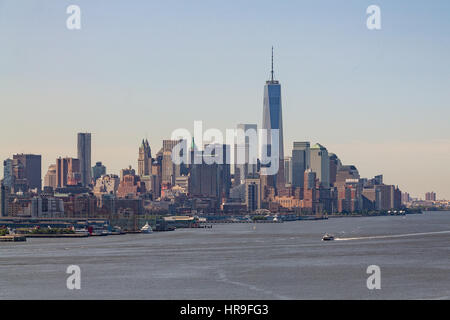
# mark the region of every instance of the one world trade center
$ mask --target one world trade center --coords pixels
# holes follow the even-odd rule
[[[276,157],[278,162],[278,173],[274,175],[271,184],[278,189],[284,188],[285,184],[284,169],[284,155],[283,132],[282,112],[281,89],[280,82],[274,79],[273,58],[273,46],[272,49],[272,58],[271,79],[267,81],[264,88],[263,119],[262,129],[266,130],[267,134],[266,138],[268,156],[273,154],[276,155],[276,147],[278,150],[278,157]],[[270,132],[275,129],[278,129],[278,138]],[[273,139],[277,139],[277,141],[273,141]],[[276,161],[274,158],[272,161]]]

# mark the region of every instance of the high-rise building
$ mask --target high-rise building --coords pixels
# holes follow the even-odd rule
[[[26,191],[26,186],[30,189],[36,189],[40,191],[42,189],[41,166],[41,155],[25,154],[17,154],[13,156],[13,173],[15,181],[16,187],[15,189],[22,189],[22,191]],[[20,184],[20,188],[17,188],[17,184]]]
[[[78,158],[80,162],[81,180],[81,184],[84,186],[88,186],[92,182],[91,169],[91,133],[78,133],[78,145],[77,143]]]
[[[304,187],[304,175],[305,171],[310,167],[310,142],[293,142],[292,159],[292,183],[293,187]]]
[[[6,186],[0,183],[0,217],[8,216],[7,215],[8,211],[8,196],[9,198],[10,189]]]
[[[202,156],[202,163],[196,163],[190,164],[190,173],[188,185],[189,189],[189,195],[195,197],[199,197],[218,198],[220,197],[218,185],[219,185],[219,168],[217,163],[210,164],[205,161],[206,157]],[[195,156],[200,156],[204,151],[196,151],[197,155]]]
[[[250,134],[245,136],[244,141],[237,141],[235,147],[235,176],[239,177],[240,181],[236,181],[235,185],[241,183],[239,184],[245,183],[245,179],[249,177],[254,177],[257,172],[257,158],[258,154],[257,125],[255,124],[238,124],[237,127],[238,130],[243,130],[244,133],[248,132]],[[255,141],[252,141],[251,134],[254,134]]]
[[[14,184],[13,165],[13,160],[11,159],[5,159],[3,163],[4,168],[3,181],[3,185],[11,189],[13,188]]]
[[[151,173],[152,160],[151,151],[148,140],[146,139],[147,140],[142,140],[141,146],[139,148],[138,169],[138,175],[141,176],[149,176]]]
[[[326,188],[330,188],[329,172],[330,168],[328,152],[326,148],[318,143],[310,148],[310,154],[311,160],[310,158],[311,167],[312,171],[316,172],[318,178],[322,187]]]
[[[92,167],[92,172],[91,172],[94,184],[93,182],[93,185],[97,184],[96,183],[97,179],[106,174],[106,167],[101,163],[103,162],[96,162],[95,166]]]
[[[427,192],[425,195],[425,200],[428,201],[436,201],[436,193],[434,192]]]
[[[266,82],[264,89],[263,112],[263,124],[262,128],[267,131],[266,141],[262,141],[262,153],[267,147],[267,154],[270,155],[274,154],[274,147],[278,147],[278,173],[274,175],[275,177],[274,182],[278,188],[282,188],[285,186],[284,175],[284,149],[283,130],[282,111],[281,88],[280,82],[274,79],[273,58],[273,47],[272,49],[272,60],[271,79]],[[271,130],[275,130],[273,129],[279,130],[278,141],[272,141],[271,136]]]
[[[401,198],[402,205],[409,203],[411,199],[410,196],[410,194],[406,192],[402,192],[402,200]]]
[[[249,212],[253,212],[261,208],[261,194],[260,179],[250,179],[252,178],[245,180],[245,203]]]
[[[377,210],[384,210],[399,209],[401,206],[401,192],[398,188],[393,185],[376,185],[375,187],[378,191],[377,195],[378,195],[376,207]]]
[[[44,178],[44,187],[50,187],[54,189],[58,187],[57,178],[57,168],[56,164],[51,164],[53,165],[50,165],[46,174]]]
[[[163,146],[162,169],[162,183],[168,183],[172,185],[174,185],[175,179],[177,175],[176,172],[176,167],[172,160],[172,151],[175,146],[181,141],[177,140],[163,140]]]
[[[231,152],[230,145],[222,144],[223,145],[217,144],[214,147],[214,151],[219,149],[222,154],[222,161],[217,166],[217,172],[218,176],[217,183],[217,193],[218,197],[222,199],[222,198],[226,199],[229,197],[231,186],[231,173],[230,162]],[[215,153],[212,155],[215,156]]]
[[[338,171],[342,165],[341,161],[339,159],[336,154],[332,153],[329,154],[330,164],[330,170],[329,168],[330,176],[330,185],[333,187],[336,181]]]
[[[76,185],[80,183],[82,179],[81,170],[81,164],[79,159],[73,158],[57,158],[56,161],[56,175],[57,187],[61,188],[65,187],[69,185]]]
[[[285,181],[287,185],[291,185],[292,183],[292,157],[286,157],[284,160],[284,165]]]

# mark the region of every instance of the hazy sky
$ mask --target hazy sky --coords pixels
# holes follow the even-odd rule
[[[275,46],[275,77],[282,83],[285,151],[289,155],[293,141],[319,142],[340,157],[344,164],[355,164],[364,178],[384,173],[386,183],[399,185],[402,190],[423,198],[426,191],[436,191],[439,198],[450,198],[450,1],[372,0],[288,1],[244,0],[124,1],[0,0],[0,160],[17,153],[34,153],[43,155],[43,175],[58,156],[76,156],[76,132],[92,132],[93,163],[102,160],[110,172],[117,172],[130,164],[136,166],[140,141],[147,136],[154,155],[176,127],[192,130],[194,120],[203,120],[204,126],[219,129],[234,128],[237,123],[262,123],[263,87],[270,74],[270,49]],[[366,28],[366,8],[372,4],[380,5],[382,30],[371,31]],[[81,7],[81,30],[67,30],[66,7],[75,3]]]

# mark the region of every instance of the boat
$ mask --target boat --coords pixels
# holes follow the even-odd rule
[[[146,223],[141,229],[141,233],[152,233],[153,231],[151,227],[148,223],[147,221]]]
[[[335,239],[334,235],[332,235],[327,233],[323,236],[322,241],[331,241]]]
[[[109,231],[102,228],[103,227],[95,226],[90,226],[88,229],[91,236],[105,236],[109,235]]]

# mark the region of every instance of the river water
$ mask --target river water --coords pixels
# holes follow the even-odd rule
[[[29,239],[23,243],[0,243],[0,299],[450,299],[450,212],[428,212],[421,215],[389,217],[333,218],[320,221],[301,221],[276,224],[236,224],[214,225],[212,229],[179,229],[171,232],[71,239]],[[68,290],[66,284],[69,275],[65,272],[69,265],[78,265],[81,270],[81,290]],[[368,290],[366,283],[369,276],[366,271],[369,265],[379,265],[381,273],[381,290]],[[325,232],[332,233],[338,238],[334,241],[324,242],[320,239]]]

